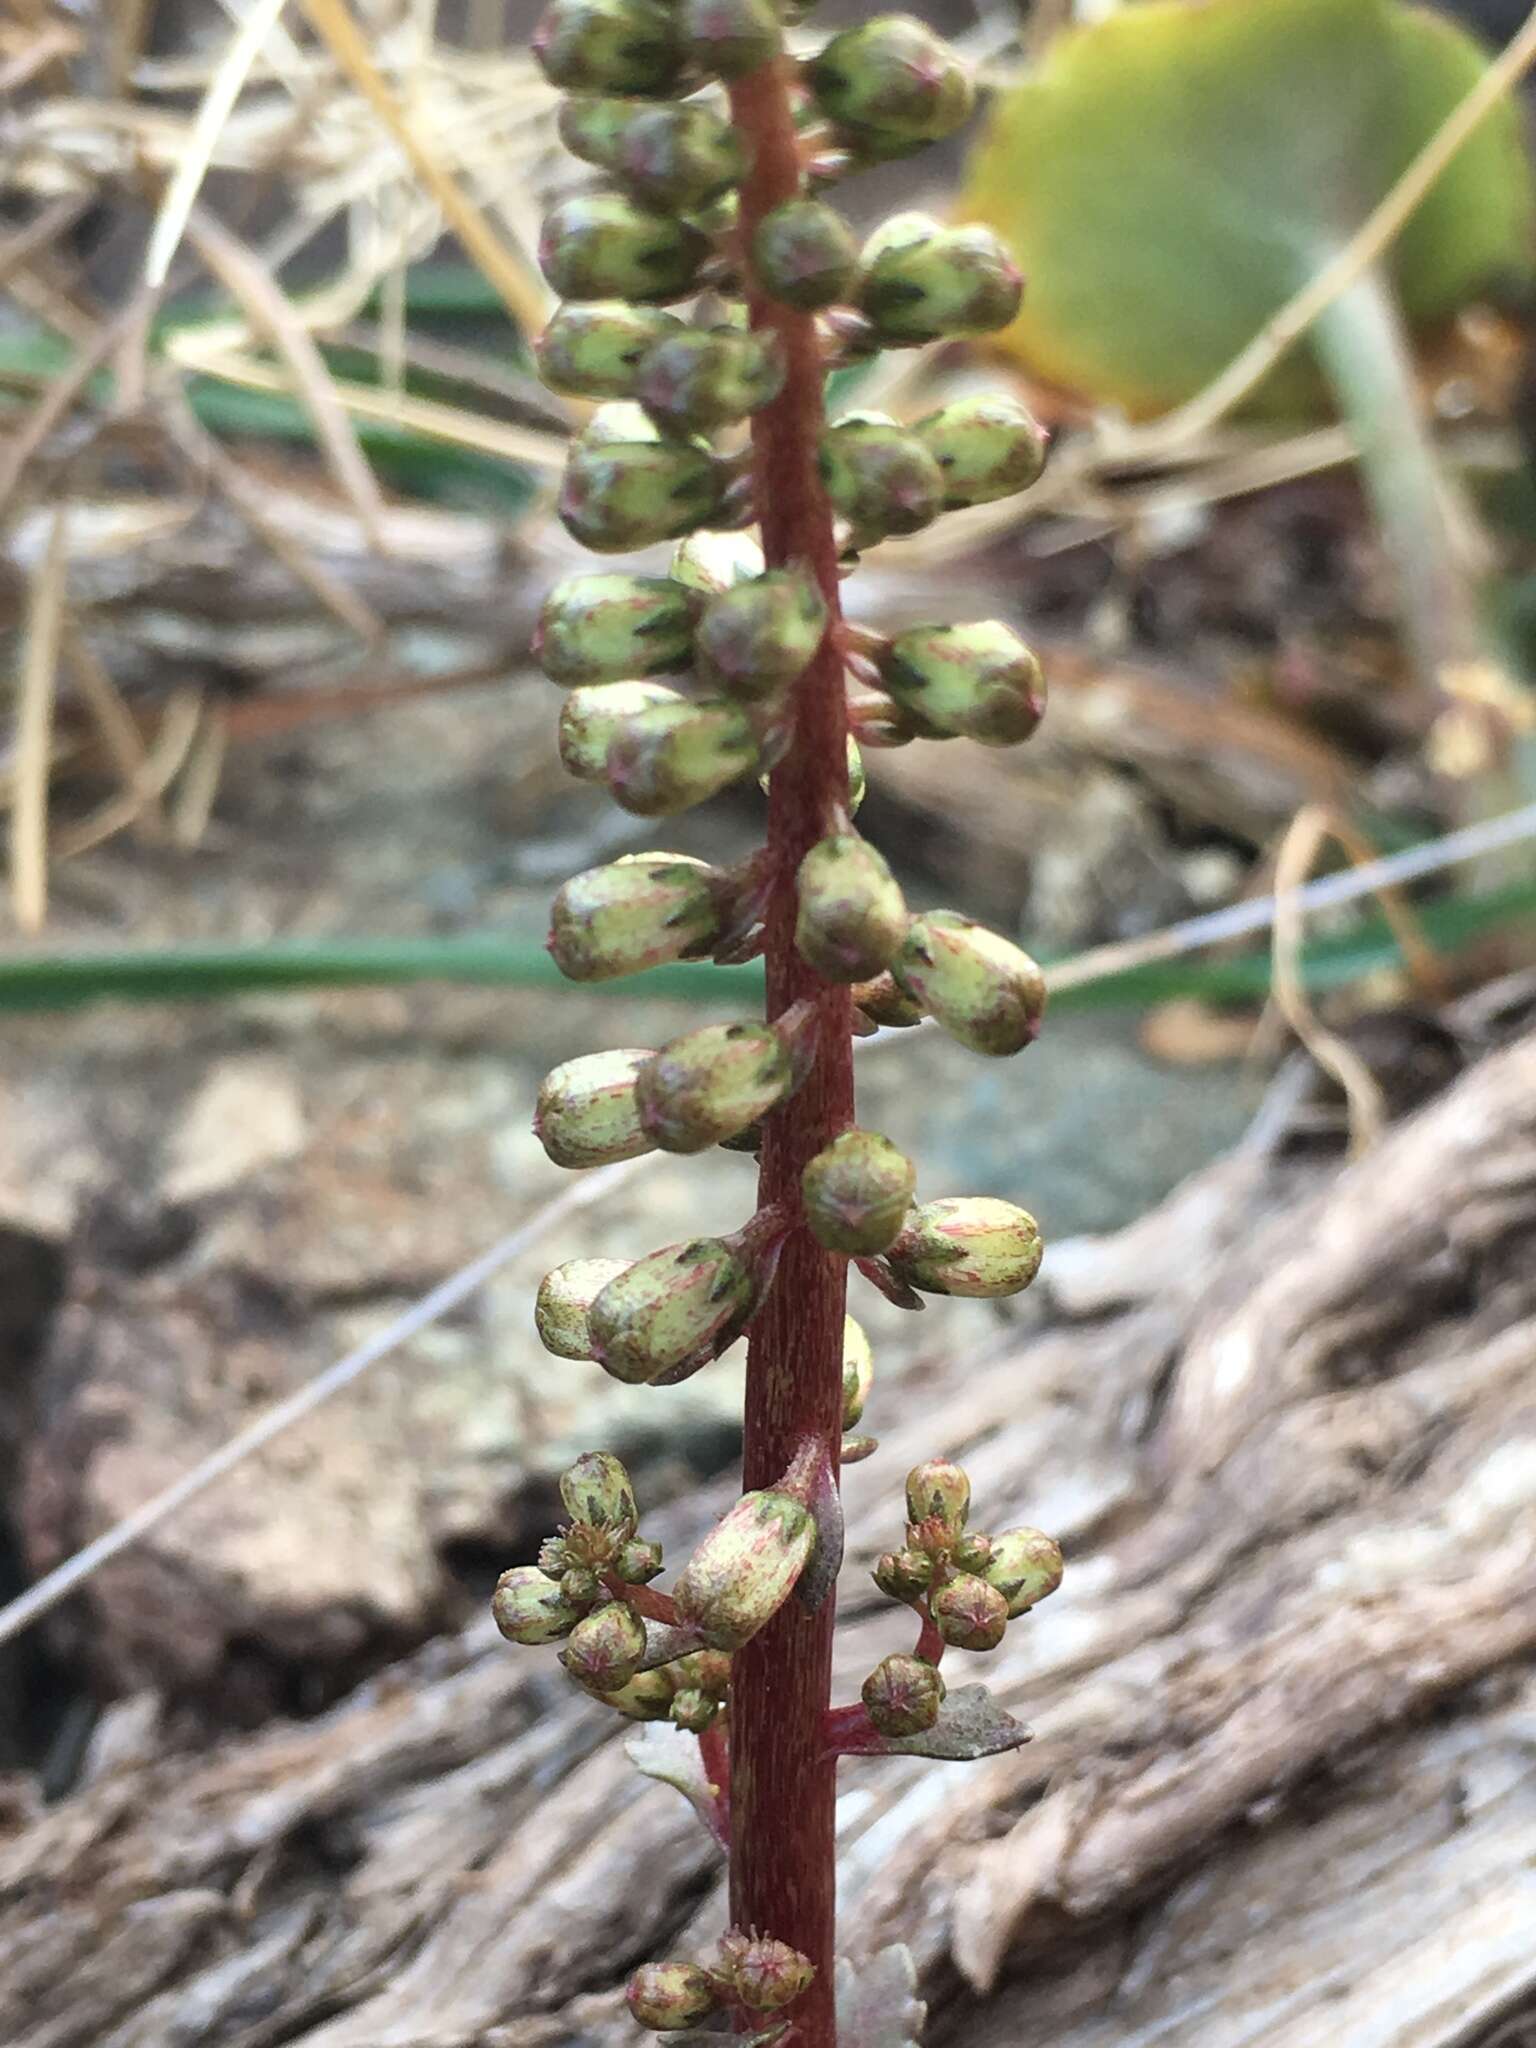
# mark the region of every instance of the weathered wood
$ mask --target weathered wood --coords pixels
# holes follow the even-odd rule
[[[955,1659],[1037,1729],[1026,1750],[976,1767],[873,1759],[843,1766],[845,1920],[854,1949],[909,1941],[936,2009],[931,2038],[1010,2048],[1102,2048],[1197,2037],[1204,2048],[1487,2048],[1536,1992],[1536,1883],[1529,1852],[1536,1802],[1536,1037],[1496,1051],[1352,1166],[1251,1148],[1219,1163],[1118,1239],[1063,1248],[1055,1320],[1031,1339],[956,1358],[871,1462],[848,1473],[850,1550],[839,1658],[843,1696],[906,1629],[860,1572],[897,1534],[896,1476],[918,1454],[953,1451],[972,1471],[981,1527],[1027,1517],[1064,1535],[1067,1585],[994,1659]],[[262,2048],[614,2048],[633,2037],[613,1987],[636,1957],[700,1944],[720,1923],[717,1860],[676,1795],[633,1778],[601,1713],[563,1689],[546,1653],[508,1651],[480,1623],[401,1664],[319,1718],[176,1755],[133,1706],[108,1719],[88,1782],[0,1842],[0,2037],[17,2048]],[[657,1518],[675,1556],[720,1503],[716,1496]]]

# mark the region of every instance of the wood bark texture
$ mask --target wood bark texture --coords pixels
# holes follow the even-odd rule
[[[954,1454],[971,1472],[982,1529],[1027,1519],[1061,1534],[1070,1560],[1065,1588],[991,1660],[956,1657],[952,1682],[983,1678],[1037,1736],[1017,1754],[970,1767],[901,1759],[846,1762],[839,1779],[843,1928],[854,1957],[896,1939],[912,1946],[931,2007],[930,2048],[1108,2048],[1197,2039],[1203,2048],[1515,2048],[1536,2030],[1536,1098],[1536,1035],[1499,1045],[1348,1166],[1310,1146],[1254,1140],[1116,1238],[1060,1246],[1043,1324],[904,1390],[901,1418],[869,1409],[882,1454],[848,1473],[849,1554],[837,1651],[839,1699],[909,1631],[867,1581],[868,1564],[898,1537],[900,1475],[922,1454]],[[323,1714],[186,1752],[170,1748],[146,1699],[108,1715],[77,1789],[42,1811],[16,1789],[0,1840],[0,2040],[29,2048],[614,2048],[636,2041],[616,1987],[639,1958],[693,1952],[724,1924],[718,1858],[677,1795],[633,1774],[614,1721],[569,1690],[545,1653],[511,1651],[479,1622],[402,1662]],[[655,1518],[675,1559],[720,1507],[722,1494]]]

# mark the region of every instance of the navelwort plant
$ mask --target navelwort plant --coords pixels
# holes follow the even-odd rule
[[[668,818],[751,775],[768,787],[767,846],[731,871],[663,851],[633,855],[568,880],[553,903],[550,951],[573,981],[601,981],[676,959],[767,957],[767,1019],[695,1028],[663,1047],[602,1052],[563,1063],[542,1086],[535,1127],[551,1159],[572,1168],[723,1145],[761,1157],[757,1210],[737,1229],[621,1260],[578,1259],[546,1277],[536,1309],[543,1344],[632,1384],[670,1387],[703,1368],[749,1330],[742,1497],[661,1594],[662,1549],[644,1537],[629,1475],[611,1454],[584,1454],[561,1481],[569,1523],[497,1586],[494,1617],[515,1643],[554,1642],[574,1682],[634,1721],[671,1723],[639,1760],[687,1789],[730,1860],[731,1930],[710,1959],[647,1964],[630,1981],[629,2006],[642,2026],[683,2035],[721,2021],[760,2044],[899,2048],[919,2017],[900,1964],[834,1973],[834,1786],[839,1757],[907,1751],[959,1760],[1013,1747],[1025,1733],[976,1686],[945,1695],[945,1648],[987,1651],[1062,1578],[1059,1546],[1037,1529],[976,1533],[964,1471],[934,1458],[907,1476],[905,1542],[878,1562],[876,1584],[916,1617],[916,1642],[884,1658],[850,1704],[829,1699],[834,1584],[841,1557],[838,1466],[877,1448],[857,1431],[874,1376],[868,1342],[844,1309],[849,1262],[895,1303],[918,1309],[925,1293],[1003,1297],[1029,1285],[1042,1256],[1034,1219],[996,1198],[915,1200],[915,1167],[889,1139],[855,1122],[853,1036],[930,1017],[974,1051],[1004,1057],[1031,1043],[1042,1020],[1044,981],[1023,951],[951,910],[912,916],[889,866],[852,824],[862,787],[858,746],[963,737],[999,746],[1028,739],[1045,708],[1039,664],[1008,626],[994,621],[920,626],[887,639],[843,621],[839,580],[865,547],[1033,484],[1045,459],[1041,430],[1012,397],[962,398],[907,427],[870,412],[826,421],[826,374],[878,351],[1002,329],[1019,310],[1020,274],[992,232],[901,213],[859,246],[822,194],[845,174],[949,136],[968,116],[973,90],[960,59],[914,18],[885,16],[836,35],[808,61],[790,57],[775,0],[552,0],[534,39],[544,71],[565,92],[561,136],[605,181],[553,208],[540,259],[563,303],[539,343],[542,375],[556,391],[599,403],[572,446],[558,507],[569,532],[601,556],[679,541],[667,576],[605,569],[561,582],[544,603],[535,651],[567,695],[558,730],[563,763],[642,818]]]

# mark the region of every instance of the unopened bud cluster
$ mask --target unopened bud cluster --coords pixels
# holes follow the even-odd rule
[[[641,2026],[660,2032],[680,2031],[717,2014],[731,2012],[749,2022],[779,2012],[801,1995],[813,1981],[816,1972],[809,1959],[782,1941],[732,1930],[720,1939],[714,1958],[707,1964],[672,1962],[645,1964],[630,1977],[626,1993],[630,2012]]]
[[[905,1486],[908,1521],[904,1548],[880,1557],[872,1574],[882,1593],[925,1614],[943,1645],[982,1653],[999,1647],[1009,1622],[1025,1614],[1061,1585],[1064,1566],[1059,1544],[1040,1530],[1019,1526],[992,1537],[970,1529],[971,1485],[963,1469],[948,1459],[932,1459],[912,1469]],[[871,1723],[887,1736],[915,1735],[935,1725],[945,1692],[934,1658],[918,1655],[887,1657],[865,1681],[862,1698]]]
[[[727,869],[661,850],[632,854],[568,879],[552,904],[549,951],[569,980],[598,984],[674,961],[739,961],[792,944],[815,988],[848,990],[858,1033],[932,1021],[970,1049],[1000,1058],[1038,1034],[1046,993],[1040,970],[1020,947],[951,910],[913,913],[889,864],[853,825],[864,780],[859,748],[958,738],[1000,747],[1029,739],[1045,711],[1041,666],[1011,627],[998,621],[922,624],[888,636],[845,624],[830,563],[1032,486],[1045,462],[1045,436],[1011,396],[961,397],[908,424],[868,411],[837,418],[800,439],[798,492],[818,528],[763,555],[749,422],[781,402],[796,422],[822,417],[809,362],[831,372],[877,351],[999,331],[1017,315],[1023,281],[991,231],[902,212],[861,242],[827,198],[838,179],[953,135],[973,105],[967,67],[920,22],[899,14],[866,20],[789,62],[779,0],[551,0],[533,39],[537,60],[564,95],[559,134],[594,177],[548,215],[539,260],[562,303],[537,346],[545,383],[591,406],[571,446],[557,506],[568,532],[602,558],[673,543],[666,567],[600,564],[548,592],[533,645],[542,669],[565,692],[557,740],[563,766],[641,819],[669,819],[738,784],[767,783],[796,741],[807,690],[842,692],[848,730],[847,791],[796,838]],[[909,1307],[921,1293],[1002,1296],[1028,1286],[1040,1261],[1040,1233],[1025,1211],[991,1198],[918,1201],[914,1163],[884,1134],[852,1126],[810,1157],[794,1197],[727,1228],[627,1260],[580,1258],[557,1267],[540,1286],[535,1322],[547,1350],[633,1385],[675,1385],[733,1344],[771,1293],[783,1243],[799,1230]],[[622,1714],[724,1739],[732,1659],[795,1594],[820,1599],[825,1498],[790,1473],[739,1500],[695,1550],[668,1597],[650,1589],[662,1555],[641,1537],[624,1468],[594,1453],[561,1483],[570,1523],[497,1587],[496,1621],[515,1642],[559,1642],[570,1677]],[[717,1147],[753,1153],[827,1055],[827,999],[815,992],[772,1019],[704,1024],[667,1042],[568,1058],[542,1084],[534,1129],[552,1161],[573,1169]],[[907,1546],[876,1577],[925,1616],[919,1655],[887,1657],[863,1689],[869,1720],[891,1736],[931,1728],[945,1696],[931,1640],[985,1649],[1060,1577],[1060,1553],[1035,1531],[967,1536],[968,1488],[955,1468],[932,1464],[912,1475]],[[800,1996],[812,1966],[782,1943],[731,1933],[713,1963],[647,1965],[628,1991],[634,2017],[664,2032],[733,2012],[739,2030]],[[756,138],[729,103],[733,83],[774,65],[802,139],[799,186],[774,206],[743,194]],[[842,1428],[857,1429],[874,1379],[868,1340],[851,1316],[844,1326]],[[849,1459],[876,1447],[849,1436]]]

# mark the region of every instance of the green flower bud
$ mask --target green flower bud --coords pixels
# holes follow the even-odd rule
[[[827,1249],[852,1257],[877,1255],[885,1250],[900,1232],[912,1198],[916,1177],[914,1163],[887,1138],[877,1132],[855,1129],[843,1132],[809,1162],[802,1173],[802,1193],[806,1222],[819,1243]]]
[[[626,1601],[614,1601],[597,1609],[576,1625],[560,1658],[570,1675],[587,1689],[606,1693],[620,1690],[635,1677],[646,1650],[646,1635],[643,1621]]]
[[[890,968],[899,987],[954,1038],[976,1052],[1005,1057],[1030,1044],[1038,1034],[1046,997],[1044,977],[1035,962],[1016,945],[956,912],[937,911],[914,918]]]
[[[845,1315],[843,1346],[843,1404],[842,1425],[845,1430],[852,1429],[861,1419],[874,1382],[874,1365],[871,1347],[862,1326],[850,1315]]]
[[[938,1669],[918,1657],[898,1654],[886,1657],[865,1680],[860,1695],[873,1726],[882,1734],[896,1738],[925,1732],[935,1725],[947,1689]]]
[[[759,223],[752,241],[751,262],[756,282],[767,297],[803,310],[819,309],[849,297],[859,273],[859,249],[851,230],[834,208],[819,200],[803,198],[786,201],[766,214]]]
[[[568,91],[625,94],[666,94],[681,72],[684,57],[670,8],[650,0],[552,0],[533,32],[532,51],[551,83]]]
[[[724,591],[709,600],[699,618],[695,642],[701,677],[733,699],[755,702],[772,697],[794,682],[817,652],[826,628],[827,608],[819,588],[809,572],[799,569],[774,570]]]
[[[558,1357],[586,1361],[594,1358],[588,1315],[593,1302],[608,1282],[627,1269],[627,1262],[608,1259],[580,1259],[567,1262],[546,1275],[541,1283],[535,1304],[535,1324],[543,1347]]]
[[[643,817],[671,816],[705,801],[756,766],[757,743],[749,721],[738,707],[719,700],[652,705],[632,716],[610,746],[606,776],[613,798],[626,810]]]
[[[1008,1621],[1008,1604],[1003,1595],[981,1578],[958,1572],[933,1593],[930,1604],[933,1619],[944,1641],[950,1646],[978,1652],[992,1651],[1002,1641]]]
[[[922,1021],[923,1011],[896,983],[894,977],[888,972],[853,987],[852,994],[855,1005],[872,1023],[883,1028],[910,1028]]]
[[[880,16],[834,37],[808,67],[809,81],[820,110],[832,121],[874,131],[907,143],[931,143],[954,133],[967,119],[974,101],[969,71],[956,52],[919,21],[907,15]]]
[[[896,637],[882,667],[883,680],[895,701],[937,734],[968,737],[987,745],[1002,746],[1026,741],[1038,727],[1045,710],[1045,684],[1037,658],[1011,628],[998,621],[976,622],[915,628]]]
[[[626,1540],[632,1536],[639,1520],[637,1503],[630,1477],[623,1463],[611,1453],[589,1452],[581,1454],[560,1478],[559,1489],[562,1502],[572,1521],[609,1531],[620,1531]]]
[[[733,1932],[720,1942],[721,1969],[742,2005],[755,2012],[777,2011],[794,2002],[814,1980],[815,1968],[808,1959],[784,1942],[764,1937],[747,1937]]]
[[[672,1703],[670,1717],[674,1724],[688,1732],[702,1734],[713,1724],[720,1712],[720,1702],[697,1689],[685,1688],[676,1694]]]
[[[884,1554],[878,1559],[872,1575],[879,1590],[891,1599],[909,1603],[918,1599],[927,1591],[934,1574],[934,1560],[922,1553],[909,1548],[898,1552]]]
[[[650,1254],[624,1269],[596,1298],[588,1315],[594,1355],[610,1375],[629,1384],[648,1384],[712,1351],[743,1325],[756,1300],[752,1267],[731,1241],[700,1237]]]
[[[955,1296],[993,1298],[1016,1294],[1031,1284],[1040,1264],[1044,1249],[1035,1219],[1009,1202],[989,1197],[944,1198],[915,1208],[886,1256],[900,1278],[920,1291]]]
[[[745,1130],[792,1093],[798,1079],[790,1050],[773,1026],[755,1021],[703,1026],[676,1038],[645,1062],[636,1077],[636,1098],[641,1126],[648,1140],[665,1152],[688,1154],[703,1151]]]
[[[833,508],[852,526],[855,545],[867,545],[888,536],[910,534],[930,524],[943,508],[943,478],[933,454],[912,434],[879,416],[855,416],[839,422],[823,437],[820,460],[821,475]]]
[[[967,1522],[971,1497],[970,1481],[962,1468],[948,1459],[932,1459],[909,1471],[906,1483],[906,1502],[909,1521],[914,1524],[932,1520],[940,1523],[951,1540],[959,1537]]]
[[[635,1539],[623,1544],[615,1559],[614,1570],[623,1583],[635,1585],[646,1584],[658,1576],[663,1568],[663,1548],[659,1542],[645,1539]]]
[[[856,740],[850,735],[847,744],[849,792],[848,801],[849,816],[855,816],[861,807],[867,791],[867,778],[862,753]]]
[[[680,1962],[643,1964],[629,1979],[625,1995],[633,2018],[644,2028],[662,2032],[682,2030],[716,2011],[720,2003],[717,1990],[709,1974],[697,1966]]]
[[[716,1699],[723,1699],[728,1692],[731,1676],[731,1656],[727,1653],[715,1650],[704,1650],[691,1653],[664,1668],[674,1676],[677,1687],[693,1687]]]
[[[656,308],[632,307],[618,301],[566,305],[559,308],[538,340],[536,351],[540,379],[551,389],[567,395],[599,399],[628,397],[633,392],[637,370],[646,351],[668,331],[681,325],[676,316]]]
[[[506,1639],[521,1645],[540,1645],[568,1636],[581,1619],[581,1609],[566,1602],[559,1586],[534,1566],[516,1566],[500,1575],[492,1600],[492,1612],[497,1628]]]
[[[540,1089],[532,1128],[554,1164],[573,1169],[585,1169],[636,1157],[654,1148],[640,1123],[635,1093],[635,1078],[651,1055],[648,1050],[628,1048],[582,1056],[558,1066],[547,1075]]]
[[[671,578],[689,592],[709,597],[765,573],[761,545],[749,535],[738,531],[697,531],[679,542],[670,567]]]
[[[549,949],[560,972],[576,982],[602,981],[708,952],[720,930],[721,878],[702,861],[662,852],[626,856],[615,862],[580,873],[561,886],[552,904]]]
[[[567,686],[623,681],[677,670],[687,665],[692,655],[694,606],[671,579],[599,572],[566,578],[552,588],[543,604],[532,648],[547,677]]]
[[[579,194],[557,204],[546,217],[538,251],[540,266],[552,289],[565,298],[583,301],[626,300],[636,304],[659,303],[687,295],[694,287],[698,268],[710,251],[708,237],[684,220],[641,208],[625,195],[613,191]]]
[[[637,715],[657,705],[687,702],[680,693],[654,680],[588,685],[574,690],[563,705],[557,729],[557,746],[563,768],[576,780],[597,783],[606,781],[608,756],[614,741]]]
[[[1043,472],[1047,445],[1042,429],[1022,402],[1002,392],[958,400],[919,420],[912,430],[936,458],[944,477],[947,510],[992,502],[1027,490]]]
[[[1004,246],[990,230],[978,226],[942,227],[921,213],[894,216],[865,244],[857,303],[885,345],[918,345],[943,338],[992,332],[1007,326],[1017,314],[1023,293],[1023,279]]]
[[[837,983],[859,983],[878,973],[892,961],[905,937],[909,921],[905,898],[881,853],[857,833],[849,831],[820,840],[804,857],[797,873],[796,948],[821,977]]]
[[[718,111],[695,102],[649,106],[613,99],[576,99],[565,102],[558,119],[561,139],[573,154],[608,171],[635,200],[660,212],[696,212],[739,184],[746,169],[746,153],[740,136]]]
[[[1009,1619],[1019,1617],[1058,1588],[1064,1575],[1064,1562],[1059,1543],[1038,1529],[1022,1527],[1004,1531],[993,1541],[992,1554],[982,1575],[1006,1600]]]
[[[993,1555],[993,1543],[991,1538],[975,1532],[967,1532],[950,1548],[950,1559],[957,1569],[985,1577]]]
[[[677,536],[706,520],[715,509],[721,486],[721,473],[711,453],[684,442],[624,442],[593,445],[580,441],[570,451],[557,506],[561,521],[574,538],[596,553],[628,552]]]
[[[584,1612],[602,1599],[604,1590],[601,1579],[594,1570],[586,1566],[575,1566],[562,1573],[559,1583],[562,1596],[568,1603]]]
[[[597,1695],[603,1702],[627,1718],[638,1721],[664,1721],[670,1718],[673,1695],[673,1687],[665,1671],[640,1671],[622,1688]]]
[[[635,388],[639,399],[656,419],[675,429],[709,431],[741,419],[771,401],[782,387],[785,371],[781,345],[772,331],[747,333],[730,327],[700,328],[690,326],[657,342],[642,364]]]
[[[675,10],[680,29],[694,63],[710,76],[729,80],[756,69],[775,58],[783,45],[779,12],[773,0],[679,0]]]
[[[770,1490],[745,1494],[706,1538],[685,1566],[673,1593],[680,1617],[698,1629],[708,1646],[722,1650],[737,1650],[764,1627],[791,1594],[815,1547],[815,1524],[809,1509],[792,1495]]]

